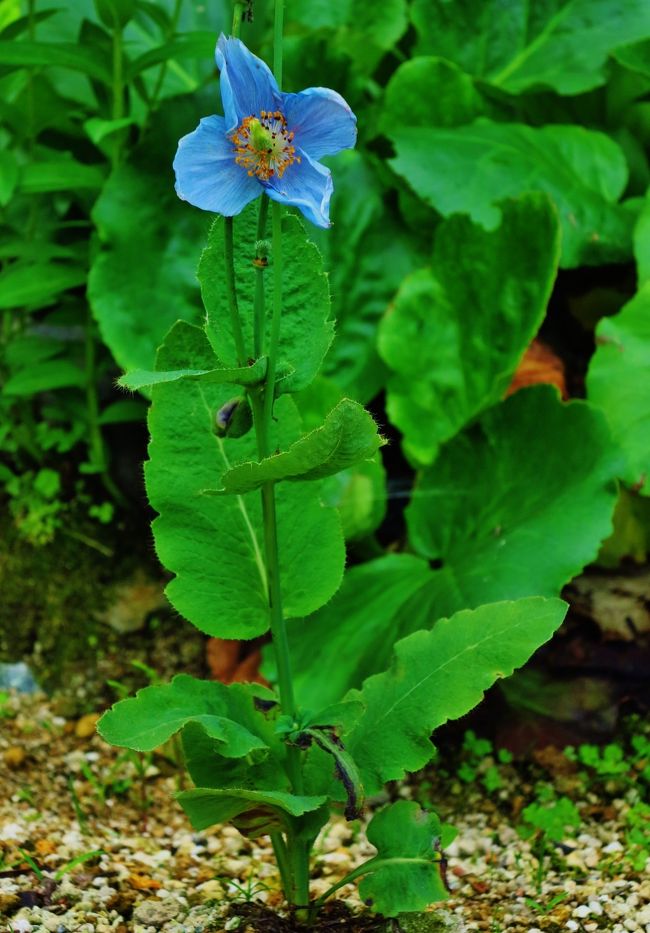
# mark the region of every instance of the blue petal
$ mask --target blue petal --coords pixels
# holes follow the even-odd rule
[[[357,134],[356,127],[356,117],[344,99],[335,91],[325,88],[316,87],[307,89],[298,94],[282,94],[282,109],[287,121],[288,128],[295,133],[295,144],[309,154],[313,160],[355,146]]]
[[[220,84],[222,100],[228,131],[237,127],[246,116],[259,115],[262,110],[273,111],[281,108],[281,97],[276,81],[267,65],[260,59],[253,55],[239,39],[226,37],[222,34],[219,38],[216,50],[216,59],[220,74]]]
[[[227,216],[238,214],[252,200],[263,192],[259,182],[234,161],[233,147],[225,132],[225,119],[219,116],[211,116],[202,119],[195,131],[183,137],[179,142],[173,165],[176,176],[176,191],[179,197],[200,208]]]
[[[302,162],[295,162],[288,167],[280,178],[273,178],[263,185],[269,197],[279,202],[298,207],[305,217],[317,226],[326,228],[331,226],[329,219],[329,203],[333,189],[333,185],[330,171],[319,163],[312,161],[304,151],[296,150]]]

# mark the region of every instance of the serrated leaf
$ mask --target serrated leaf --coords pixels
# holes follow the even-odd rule
[[[278,354],[278,365],[289,373],[277,383],[280,392],[294,392],[308,385],[318,372],[333,336],[333,322],[329,320],[330,308],[329,289],[318,249],[307,237],[298,217],[287,215],[282,220],[284,254],[291,259],[283,267],[283,311]],[[224,270],[223,218],[217,218],[210,231],[207,246],[201,256],[198,274],[207,315],[206,332],[218,357],[228,366],[236,366],[238,362],[232,335]],[[253,300],[255,292],[255,268],[252,263],[257,235],[257,205],[252,204],[234,219],[234,251],[239,310],[247,353],[253,357]],[[270,344],[271,302],[267,300],[266,329],[266,347]],[[272,266],[270,261],[266,275],[271,282]]]
[[[222,487],[216,491],[231,494],[248,492],[261,487],[265,482],[285,480],[317,480],[334,474],[374,455],[383,442],[373,418],[361,405],[349,399],[342,399],[330,413],[321,427],[310,432],[292,444],[287,451],[272,456],[260,462],[245,462],[225,472],[221,479]]]
[[[507,676],[526,662],[535,649],[550,638],[565,617],[567,606],[562,600],[532,597],[511,602],[495,603],[459,612],[450,618],[438,620],[430,631],[418,631],[395,644],[393,664],[385,673],[369,677],[360,691],[352,690],[348,699],[360,699],[366,706],[365,714],[346,739],[346,746],[359,768],[368,793],[374,793],[387,781],[403,777],[404,773],[418,770],[430,760],[432,754],[431,733],[446,721],[460,717],[477,705],[486,690],[499,678]]]
[[[145,474],[150,503],[159,514],[153,525],[156,548],[162,563],[176,576],[165,590],[173,606],[202,631],[225,638],[252,638],[268,630],[268,614],[263,527],[259,492],[230,497],[209,497],[201,494],[228,468],[257,454],[254,436],[220,439],[213,434],[214,413],[232,396],[232,388],[186,380],[172,384],[155,386],[149,420],[151,440]],[[341,583],[345,554],[337,512],[321,506],[318,483],[292,483],[277,502],[280,567],[285,617],[301,616],[316,609],[331,597]],[[172,330],[159,354],[158,364],[164,372],[182,368],[209,369],[214,366],[214,353],[201,329],[180,321]],[[299,419],[291,399],[283,398],[276,401],[273,445],[288,446],[300,434]]]
[[[212,384],[251,385],[260,383],[265,377],[267,366],[267,358],[261,358],[250,366],[230,369],[220,367],[206,370],[196,370],[186,369],[164,372],[141,370],[134,370],[125,374],[118,379],[118,386],[134,391],[164,383],[177,382],[183,380],[190,380]],[[215,359],[215,365],[219,362]]]
[[[617,315],[601,319],[596,329],[596,351],[590,362],[587,378],[588,399],[603,410],[611,427],[613,439],[625,453],[627,462],[622,470],[621,477],[639,489],[642,494],[650,494],[648,483],[650,476],[650,281],[648,281]]]
[[[113,745],[126,747],[141,751],[151,751],[166,741],[190,722],[199,724],[210,738],[218,741],[219,753],[222,757],[241,758],[251,753],[268,751],[267,742],[259,736],[259,722],[264,719],[254,706],[254,697],[267,695],[266,689],[250,684],[232,684],[228,686],[216,681],[202,681],[181,673],[168,684],[153,685],[141,689],[136,696],[119,701],[99,719],[98,730],[104,739]]]
[[[625,189],[628,173],[624,153],[614,141],[602,133],[575,126],[553,125],[534,127],[512,123],[495,123],[482,117],[469,124],[447,128],[410,125],[410,115],[405,112],[402,123],[394,126],[390,135],[397,153],[391,164],[421,198],[444,216],[463,212],[488,229],[494,229],[500,221],[498,202],[526,191],[543,191],[551,197],[558,211],[562,229],[562,265],[566,267],[628,259],[633,215],[616,203]]]
[[[491,233],[464,217],[452,217],[437,229],[431,269],[421,270],[405,279],[394,303],[380,326],[378,350],[393,372],[388,381],[387,409],[391,420],[404,435],[403,446],[408,456],[419,465],[433,462],[440,444],[454,436],[468,421],[503,397],[519,361],[542,322],[555,278],[560,250],[558,220],[550,202],[544,195],[527,195],[503,203],[501,225]]]
[[[433,53],[457,63],[465,70],[513,94],[518,94],[530,89],[550,88],[561,94],[579,94],[604,83],[606,59],[612,50],[650,35],[650,9],[644,0],[627,0],[623,6],[616,0],[563,0],[531,6],[526,0],[513,0],[506,4],[498,0],[464,0],[451,6],[444,0],[414,0],[411,13],[418,35],[418,52]]]
[[[176,794],[176,798],[188,816],[194,828],[198,831],[205,829],[217,823],[232,821],[253,838],[279,830],[287,830],[288,817],[297,817],[316,810],[326,802],[327,797],[299,796],[284,792],[260,791],[235,788],[218,789],[208,788],[196,788]],[[251,822],[254,815],[254,833]]]
[[[424,910],[429,904],[446,899],[448,895],[440,873],[440,851],[442,824],[435,813],[422,810],[417,803],[410,801],[399,801],[378,811],[368,825],[367,840],[378,849],[378,854],[366,865],[371,870],[360,880],[359,891],[363,901],[370,902],[374,911],[388,917]]]

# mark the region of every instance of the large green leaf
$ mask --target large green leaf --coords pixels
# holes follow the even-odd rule
[[[158,122],[170,124],[164,131],[155,126],[146,147],[138,150],[134,162],[119,166],[109,178],[93,210],[93,216],[102,246],[91,267],[88,285],[89,299],[103,338],[123,370],[153,369],[156,350],[171,326],[178,319],[197,321],[203,316],[195,271],[207,224],[207,216],[180,201],[174,192],[171,163],[177,139],[170,138],[182,117],[194,119],[182,106],[176,114],[162,110]]]
[[[317,248],[307,237],[297,216],[284,216],[283,221],[283,252],[287,259],[283,268],[283,314],[279,342],[278,365],[290,373],[278,382],[282,392],[297,391],[310,383],[318,372],[333,336],[333,323],[329,319],[329,289]],[[207,314],[206,332],[219,358],[228,366],[237,365],[224,272],[224,218],[217,218],[210,231],[207,246],[202,253],[198,273]],[[257,201],[234,219],[234,252],[239,311],[248,356],[253,356],[253,306],[256,272],[253,263],[257,233]],[[267,302],[267,321],[266,347],[270,341],[271,296]],[[272,263],[269,263],[268,279],[271,283]]]
[[[253,432],[240,439],[218,438],[213,433],[214,414],[233,394],[232,387],[192,381],[155,385],[150,416],[150,461],[145,468],[148,495],[153,508],[160,513],[153,526],[157,552],[162,562],[175,576],[165,591],[174,607],[202,631],[228,638],[252,638],[268,629],[267,593],[260,497],[258,493],[228,497],[209,497],[200,493],[216,485],[221,474],[237,463],[251,459],[257,454]],[[318,483],[292,483],[278,497],[279,548],[284,609],[288,618],[312,612],[332,597],[341,582],[345,555],[339,520],[335,510],[321,506]],[[202,330],[180,321],[172,330],[158,356],[158,367],[163,371],[186,368],[211,370],[215,364],[215,356]],[[285,397],[275,404],[276,430],[272,446],[288,447],[300,434],[299,418],[291,400]]]
[[[451,127],[469,123],[483,113],[484,108],[482,99],[471,78],[455,65],[449,61],[431,56],[422,56],[403,62],[392,75],[386,87],[384,105],[382,109],[380,127],[382,132],[390,137],[395,128],[404,124],[406,114],[408,127],[423,126]],[[435,88],[435,93],[423,93],[424,88]]]
[[[383,199],[377,170],[360,152],[341,152],[332,168],[336,194],[332,204],[333,227],[322,236],[320,243],[329,259],[333,307],[336,320],[337,336],[325,358],[324,371],[339,387],[344,394],[366,404],[382,389],[386,376],[386,369],[376,350],[376,333],[379,322],[394,296],[403,278],[426,260],[420,242],[389,213]]]
[[[600,542],[610,533],[621,458],[602,413],[582,401],[563,404],[552,387],[538,386],[520,391],[482,415],[479,421],[445,446],[436,462],[419,476],[406,512],[410,543],[417,552],[439,565],[427,589],[437,616],[501,599],[537,594],[553,595],[597,555]]]
[[[389,662],[394,641],[403,634],[401,609],[413,596],[415,607],[408,615],[408,625],[427,628],[435,618],[428,615],[428,605],[423,616],[417,611],[418,595],[433,576],[425,560],[406,554],[393,554],[353,567],[346,572],[341,588],[331,601],[307,620],[294,620],[288,627],[291,654],[294,670],[294,685],[300,704],[311,709],[337,702],[351,686],[359,686],[368,675],[384,668]],[[272,657],[269,651],[266,670],[271,673]],[[327,670],[327,678],[317,675],[321,670]]]
[[[650,281],[647,281],[632,300],[615,316],[602,319],[596,329],[597,349],[590,363],[587,379],[588,399],[603,409],[608,419],[614,439],[626,454],[627,462],[621,475],[626,481],[638,487],[643,494],[650,494],[650,488],[646,485],[650,472]]]
[[[265,790],[261,791],[236,788],[217,789],[209,788],[197,788],[177,794],[176,798],[187,814],[194,828],[199,831],[218,823],[232,821],[253,838],[276,831],[286,830],[289,822],[288,817],[297,817],[316,810],[324,804],[327,798],[323,796],[298,796],[290,793]]]
[[[267,697],[268,691],[253,684],[234,684],[227,686],[216,681],[203,681],[181,673],[168,684],[152,685],[138,691],[136,696],[118,702],[101,717],[97,728],[104,739],[114,745],[145,751],[153,750],[191,722],[199,724],[210,738],[217,741],[220,755],[230,758],[241,758],[254,753],[268,753],[267,743],[259,734],[263,715],[255,707],[255,696]]]
[[[481,77],[511,93],[520,93],[528,89],[550,88],[562,94],[577,94],[604,83],[607,55],[617,47],[650,36],[650,7],[645,0],[628,0],[623,4],[615,0],[547,0],[531,4],[526,0],[457,0],[452,4],[443,0],[414,0],[411,13],[419,38],[418,51],[436,54],[455,62],[465,70]]]
[[[388,917],[423,910],[432,903],[446,899],[447,892],[441,876],[440,865],[441,822],[435,813],[422,810],[416,802],[402,800],[383,808],[374,815],[367,828],[367,840],[378,849],[378,854],[365,866],[368,870],[359,884],[359,892],[364,902],[371,904],[374,911]]]
[[[441,443],[454,436],[466,423],[503,396],[519,361],[542,322],[555,277],[560,248],[557,218],[549,201],[544,195],[526,195],[502,204],[502,225],[491,233],[462,217],[453,217],[441,225],[436,234],[432,268],[415,273],[406,279],[380,328],[379,351],[393,373],[389,379],[387,408],[391,420],[403,433],[403,447],[410,458],[420,465],[432,462]]]
[[[641,210],[634,229],[634,252],[637,268],[638,285],[642,285],[650,279],[650,197],[646,197]]]
[[[496,202],[526,191],[541,190],[552,196],[558,211],[563,234],[562,265],[570,267],[582,264],[626,259],[630,251],[632,214],[615,203],[623,192],[627,179],[627,169],[623,152],[607,135],[580,127],[554,125],[535,127],[512,123],[495,123],[481,117],[470,124],[454,127],[412,126],[410,113],[405,112],[402,122],[394,125],[390,134],[397,153],[391,164],[421,198],[445,216],[455,213],[467,213],[477,222],[492,230],[501,216]]]
[[[568,606],[560,600],[533,597],[512,602],[495,603],[459,612],[450,618],[438,620],[430,631],[418,631],[396,643],[393,663],[389,669],[366,680],[361,691],[350,691],[348,698],[361,700],[366,706],[365,713],[346,739],[346,746],[360,769],[367,793],[377,792],[387,782],[424,766],[432,757],[431,733],[446,721],[460,717],[477,705],[486,690],[499,678],[505,677],[527,661],[531,654],[554,633],[564,618]]]
[[[359,404],[349,399],[343,399],[329,414],[322,425],[295,441],[287,451],[272,456],[260,462],[244,462],[225,472],[222,477],[220,492],[241,494],[259,488],[267,481],[294,480],[315,480],[325,478],[373,456],[382,444],[382,439],[377,432],[377,427],[371,415]]]

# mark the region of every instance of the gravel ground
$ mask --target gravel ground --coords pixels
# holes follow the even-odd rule
[[[252,901],[281,910],[282,899],[270,848],[263,839],[253,843],[228,826],[208,833],[193,833],[172,795],[180,780],[171,761],[162,754],[144,760],[106,746],[94,732],[95,714],[67,721],[44,696],[10,696],[0,707],[0,782],[5,791],[0,802],[0,930],[15,933],[46,931],[53,933],[193,933],[250,929],[241,906]],[[447,851],[450,894],[437,929],[521,933],[595,932],[650,933],[650,840],[650,826],[633,819],[642,809],[634,784],[599,795],[583,788],[582,800],[574,796],[582,821],[559,845],[550,844],[541,871],[532,840],[523,841],[513,827],[535,788],[511,766],[502,787],[490,796],[455,780],[431,778],[391,789],[397,796],[426,796],[460,832]],[[312,891],[317,896],[373,852],[360,826],[337,819],[321,834],[316,847]],[[576,779],[560,767],[546,774],[562,794],[577,788]],[[342,889],[341,896],[353,909],[362,909],[352,886]],[[358,929],[351,920],[345,929]]]

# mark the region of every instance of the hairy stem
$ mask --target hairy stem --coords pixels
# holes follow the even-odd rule
[[[258,219],[256,255],[254,260],[255,268],[254,326],[254,355],[257,360],[263,355],[265,347],[265,313],[264,274],[267,261],[265,250],[258,245],[264,241],[268,211],[268,198],[264,193],[261,198]]]

